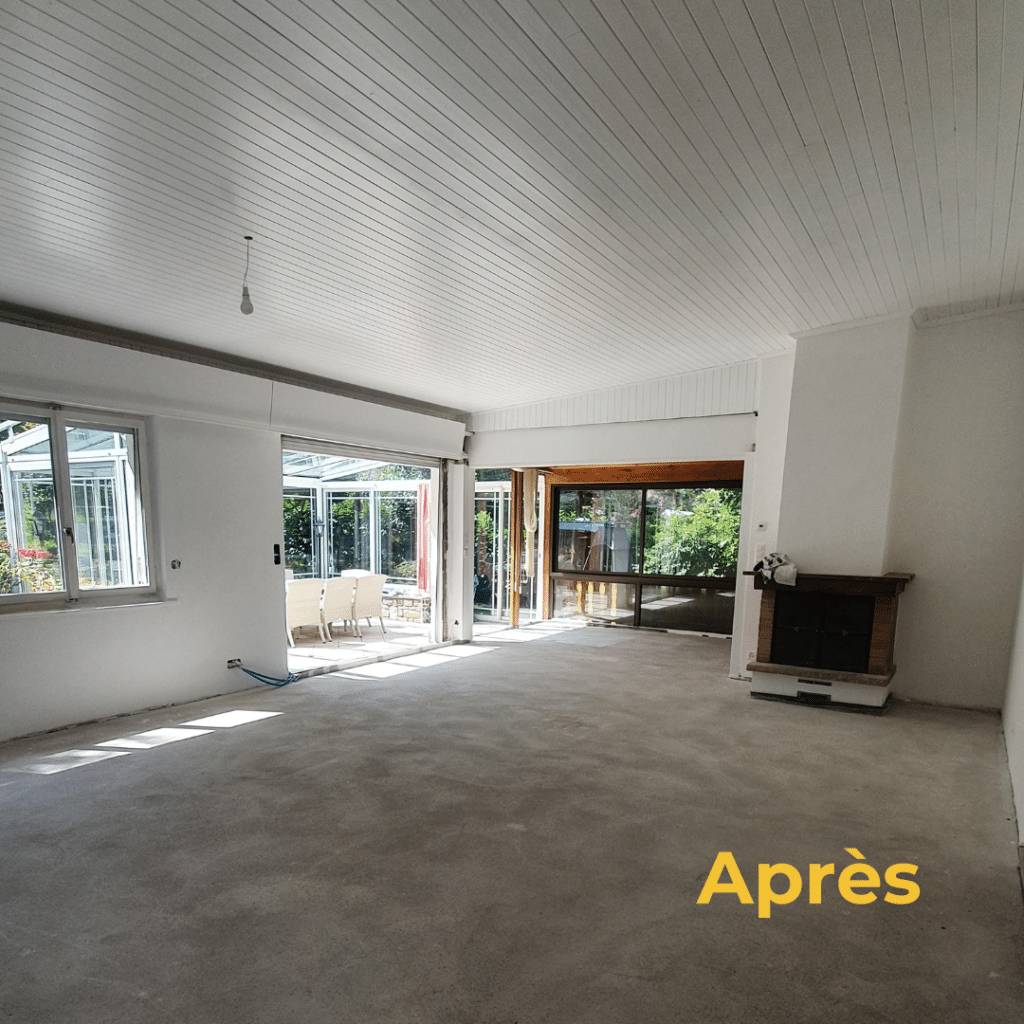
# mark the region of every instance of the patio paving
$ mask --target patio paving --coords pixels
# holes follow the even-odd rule
[[[362,639],[349,632],[343,632],[338,629],[332,630],[332,640],[326,643],[320,640],[315,627],[301,627],[293,631],[296,646],[288,648],[288,670],[298,675],[320,674],[335,668],[367,663],[434,646],[429,637],[429,624],[396,621],[385,623],[386,633],[382,634],[379,623],[375,622],[371,627],[362,624]]]
[[[385,626],[387,632],[383,635],[378,622],[370,627],[362,625],[362,640],[350,632],[332,630],[332,640],[326,643],[320,640],[315,626],[294,629],[295,646],[288,649],[288,671],[302,677],[324,674],[332,671],[375,663],[443,646],[432,641],[429,636],[430,624],[405,621],[386,621]],[[474,623],[474,638],[507,631],[507,623]]]

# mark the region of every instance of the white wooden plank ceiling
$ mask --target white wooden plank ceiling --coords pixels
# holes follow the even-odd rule
[[[203,3],[192,0],[0,0],[0,300],[144,332],[470,411],[531,402],[732,363],[787,348],[790,332],[917,308],[935,318],[1024,300],[1024,175],[1018,173],[1024,76],[1024,5],[1018,0],[267,0]],[[247,233],[254,236],[249,282],[256,313],[238,312]]]

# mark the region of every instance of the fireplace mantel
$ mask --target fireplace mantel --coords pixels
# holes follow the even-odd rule
[[[799,573],[794,587],[765,580],[760,572],[744,571],[743,575],[753,577],[754,589],[772,591],[820,591],[849,594],[875,594],[898,595],[914,577],[914,573],[889,573],[881,576]]]

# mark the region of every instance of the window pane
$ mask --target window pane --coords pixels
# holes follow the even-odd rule
[[[313,491],[285,490],[283,498],[283,512],[285,567],[293,572],[295,578],[313,577],[317,575],[314,554]]]
[[[329,492],[328,498],[331,532],[331,575],[340,575],[344,570],[357,569],[372,571],[372,556],[370,538],[372,508],[368,491],[354,492]]]
[[[505,585],[510,495],[507,489],[484,490],[478,488],[475,498],[474,513],[474,573],[473,580],[475,621],[484,618],[501,618],[507,614],[507,589]]]
[[[587,620],[633,626],[636,585],[632,583],[615,583],[602,580],[566,579],[554,581],[554,597],[553,618],[583,617]]]
[[[60,534],[56,509],[49,423],[7,418],[0,410],[0,555],[0,594],[23,594],[64,590],[59,543]]]
[[[149,582],[136,431],[78,424],[66,428],[78,577],[82,589],[144,586]]]
[[[641,491],[629,489],[589,490],[578,489],[559,489],[557,569],[563,571],[638,573],[638,540]]]
[[[417,579],[416,546],[417,503],[415,493],[382,491],[380,495],[380,571],[389,577],[390,581],[406,584],[415,584]]]
[[[735,592],[697,588],[671,587],[646,585],[642,587],[640,625],[646,627],[726,634],[732,633]]]
[[[647,491],[644,548],[644,573],[652,575],[670,575],[734,577],[737,570],[741,491],[736,488],[671,488],[667,489],[651,489]]]

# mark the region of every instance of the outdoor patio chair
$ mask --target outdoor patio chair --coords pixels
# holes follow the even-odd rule
[[[383,587],[387,579],[386,575],[369,575],[356,578],[357,583],[352,613],[357,634],[361,639],[362,635],[359,625],[359,619],[366,618],[369,627],[371,617],[378,617],[383,635],[387,632],[383,622]]]
[[[324,583],[324,579],[293,579],[287,583],[286,600],[286,623],[289,646],[295,647],[292,631],[301,626],[316,625],[321,640],[326,642],[321,614],[321,608]]]
[[[329,639],[334,640],[331,631],[331,624],[339,620],[346,622],[353,620],[353,605],[358,578],[343,575],[336,577],[329,578],[325,581],[322,606],[322,615],[323,625]]]
[[[350,577],[354,578],[371,576],[371,572],[368,570],[355,568],[357,569],[348,569],[344,570],[339,574],[343,577]]]

